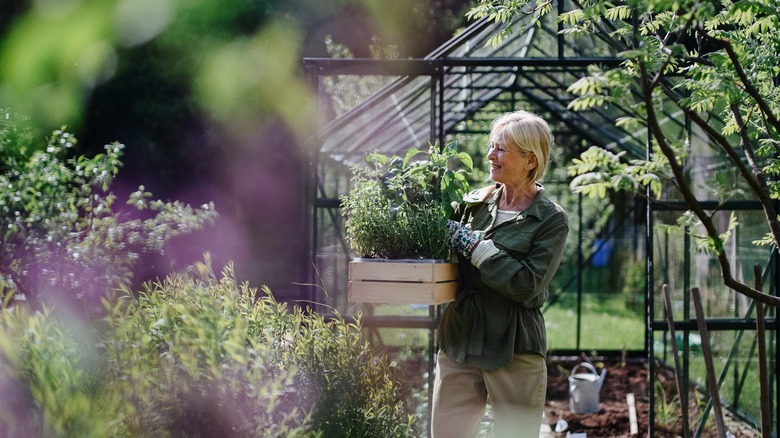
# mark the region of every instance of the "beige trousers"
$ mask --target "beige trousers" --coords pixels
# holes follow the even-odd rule
[[[433,438],[473,438],[477,436],[487,403],[491,405],[494,421],[494,437],[498,438],[539,437],[546,394],[547,373],[545,358],[535,354],[516,354],[512,362],[502,368],[494,370],[487,370],[455,362],[440,350],[438,354],[433,396],[431,425]]]

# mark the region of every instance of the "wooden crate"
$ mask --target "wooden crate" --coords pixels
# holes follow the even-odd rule
[[[349,263],[349,300],[354,302],[396,304],[440,304],[454,300],[459,281],[459,272],[456,263],[427,261],[423,260],[394,261],[371,259],[356,259]]]

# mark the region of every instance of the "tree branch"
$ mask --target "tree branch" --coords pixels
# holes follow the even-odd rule
[[[667,48],[667,56],[658,71],[650,86],[650,89],[655,89],[660,82],[664,77],[664,71],[674,57],[673,51]],[[689,14],[687,22],[679,29],[678,34],[681,35],[685,33],[692,26],[695,16],[694,12],[698,6],[698,1],[688,14]],[[671,29],[663,39],[658,38],[662,42],[662,47],[666,48],[668,39],[671,33]]]
[[[749,96],[753,98],[756,103],[769,123],[776,131],[780,132],[780,121],[775,115],[772,109],[759,92],[748,77],[737,54],[736,54],[730,41],[713,37],[705,33],[705,37],[711,41],[723,47],[731,61],[737,75],[742,83],[742,88]]]
[[[667,86],[662,84],[665,92],[686,115],[689,119],[703,130],[714,142],[720,146],[737,168],[740,174],[750,187],[759,200],[766,215],[773,218],[776,217],[774,206],[774,202],[770,196],[765,181],[762,183],[758,178],[763,175],[755,166],[751,171],[744,163],[741,158],[726,137],[700,116],[698,113],[687,107],[680,105],[678,96],[671,90]],[[778,234],[778,240],[780,240],[780,234]],[[752,162],[750,166],[754,166]]]
[[[769,190],[766,180],[757,160],[748,135],[747,128],[741,114],[739,105],[731,103],[730,108],[734,116],[739,129],[740,139],[740,144],[750,165],[757,182],[762,190],[757,193],[764,209],[765,216],[770,228],[774,243],[776,248],[780,248],[780,224],[777,219],[777,214],[772,200],[769,196]]]
[[[607,43],[611,47],[619,52],[628,50],[629,47],[613,37],[610,34],[604,27],[594,20],[592,24],[597,31],[593,33],[600,39]],[[583,10],[588,9],[578,0],[572,0],[573,3],[578,9]],[[602,21],[605,26],[612,24],[604,19],[600,21]]]
[[[720,146],[737,168],[740,174],[747,183],[761,204],[771,232],[776,243],[780,243],[780,224],[777,220],[777,213],[774,207],[774,200],[770,197],[768,188],[752,148],[747,137],[747,132],[740,128],[740,133],[745,135],[741,140],[742,146],[751,168],[747,167],[727,138],[705,120],[696,112],[679,104],[679,97],[669,88],[662,84],[664,91],[686,115],[689,119],[706,132],[710,138]],[[737,123],[742,127],[744,123],[739,115],[735,114],[738,119]]]
[[[780,307],[780,298],[766,294],[734,279],[732,275],[730,262],[723,248],[720,235],[712,219],[705,211],[692,191],[690,186],[687,182],[683,169],[676,157],[674,151],[667,142],[660,125],[653,104],[651,83],[645,62],[639,62],[644,103],[647,110],[647,122],[650,129],[663,154],[667,157],[674,176],[678,183],[678,187],[686,203],[701,222],[710,238],[716,242],[716,255],[721,268],[722,276],[725,285],[733,290],[757,301],[776,307]]]

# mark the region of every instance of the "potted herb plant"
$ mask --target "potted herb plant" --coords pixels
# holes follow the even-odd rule
[[[469,188],[467,176],[473,169],[473,161],[467,152],[457,151],[457,144],[453,142],[442,148],[431,144],[427,152],[413,147],[403,156],[388,156],[374,151],[365,157],[367,166],[353,165],[353,187],[341,200],[346,222],[346,240],[358,257],[350,263],[350,300],[355,301],[381,303],[408,303],[435,304],[453,300],[458,277],[457,265],[449,262],[449,250],[444,243],[447,237],[446,221],[451,215],[453,202],[460,201]]]

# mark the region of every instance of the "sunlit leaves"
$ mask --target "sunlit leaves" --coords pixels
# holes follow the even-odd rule
[[[585,15],[582,9],[574,8],[559,15],[558,21],[566,25],[573,26],[580,23],[584,18]]]
[[[567,105],[570,110],[581,111],[600,107],[609,103],[614,102],[623,107],[632,108],[631,102],[635,99],[628,81],[632,71],[627,68],[618,68],[605,70],[598,66],[589,66],[587,75],[580,78],[569,86],[567,91],[577,96]]]
[[[496,47],[500,45],[504,39],[516,31],[510,23],[517,14],[522,14],[531,17],[530,24],[538,23],[538,19],[552,10],[552,1],[546,0],[535,2],[528,0],[506,0],[499,2],[491,0],[478,0],[478,4],[468,11],[466,17],[473,20],[485,18],[489,21],[499,24],[503,24],[502,28],[489,38],[487,44]],[[526,30],[522,28],[516,30],[520,33]]]
[[[619,159],[625,153],[623,152],[616,154],[601,148],[591,147],[580,155],[580,158],[574,158],[568,168],[569,175],[574,177],[570,185],[575,193],[580,193],[584,195],[592,197],[605,198],[608,191],[613,189],[613,176],[624,166]],[[628,182],[623,181],[614,181],[621,185]]]
[[[685,211],[678,219],[676,225],[658,225],[659,229],[670,228],[675,228],[687,230],[693,241],[697,249],[701,252],[716,256],[724,251],[725,244],[739,225],[735,212],[731,212],[725,227],[725,231],[714,236],[707,234],[703,229],[700,221],[692,211]]]
[[[605,76],[592,75],[590,76],[582,77],[568,87],[567,91],[578,95],[593,94],[599,94],[603,92],[607,83]]]
[[[605,17],[610,20],[624,20],[628,19],[631,15],[631,8],[627,5],[619,5],[606,9],[605,13]]]
[[[774,199],[780,199],[780,160],[774,159],[766,159],[766,164],[762,169],[768,177],[768,185],[769,195]],[[776,139],[761,139],[760,142],[761,146],[757,151],[757,155],[766,158],[774,158],[780,151],[780,140]]]
[[[64,128],[55,131],[41,147],[32,147],[28,142],[29,136],[13,129],[14,119],[9,113],[2,113],[5,124],[0,126],[0,144],[10,152],[2,155],[0,166],[0,261],[1,281],[13,286],[11,294],[23,293],[32,301],[41,290],[53,289],[71,298],[104,294],[112,287],[127,283],[142,253],[159,252],[171,238],[194,231],[214,221],[217,215],[212,204],[196,208],[177,202],[150,201],[151,195],[142,187],[128,199],[129,209],[116,206],[117,197],[110,189],[120,169],[124,145],[117,143],[106,144],[103,153],[92,156],[72,155],[77,139]],[[130,212],[148,210],[145,218],[135,217]],[[23,140],[16,149],[13,143],[19,139]]]
[[[584,95],[586,96],[581,96],[574,99],[567,105],[567,109],[576,111],[580,111],[602,106],[607,100],[606,96],[598,95]]]
[[[617,127],[621,127],[629,131],[638,129],[642,125],[642,121],[636,117],[625,116],[627,117],[620,117],[615,120],[615,124]]]
[[[777,5],[772,6],[773,1],[767,0],[741,0],[734,2],[727,2],[728,7],[724,16],[733,24],[744,27],[751,27],[759,18],[766,18],[766,14],[773,14]]]
[[[595,198],[605,198],[611,192],[619,191],[638,192],[647,188],[656,196],[660,195],[664,183],[669,177],[661,159],[656,162],[643,160],[630,160],[626,162],[622,160],[625,152],[614,153],[605,149],[593,146],[581,154],[579,158],[574,158],[568,168],[569,175],[573,177],[570,186],[574,192]]]

